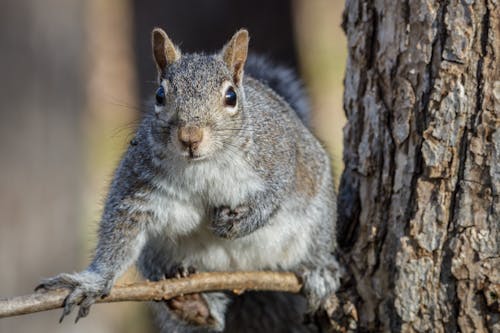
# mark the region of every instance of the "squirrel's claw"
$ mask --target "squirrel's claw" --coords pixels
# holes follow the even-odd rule
[[[74,307],[77,303],[77,297],[81,297],[81,295],[75,295],[75,291],[73,291],[67,296],[64,302],[64,306],[63,311],[60,318],[59,322],[62,323],[64,317],[70,314]]]
[[[197,271],[195,267],[191,266],[185,266],[181,264],[172,267],[169,272],[165,274],[165,278],[184,278],[196,273]]]
[[[95,303],[95,299],[97,298],[90,296],[86,296],[79,305],[79,309],[75,322],[76,324],[80,318],[84,318],[85,317],[89,314],[91,305],[93,305]]]
[[[35,291],[42,290],[49,291],[47,290],[63,289],[67,289],[72,287],[74,281],[71,279],[70,274],[63,273],[51,278],[49,278],[42,280],[40,284],[35,287]]]
[[[90,271],[84,271],[84,272],[72,274],[63,273],[51,278],[43,280],[35,289],[36,290],[44,289],[42,290],[68,289],[70,291],[63,304],[63,311],[59,321],[62,322],[65,317],[70,314],[75,306],[79,306],[79,310],[75,322],[89,314],[90,308],[95,302],[97,298],[103,297],[109,293],[111,287],[110,283],[97,273]]]
[[[44,283],[41,283],[37,285],[34,289],[35,292],[42,290],[48,290],[45,287]]]
[[[64,318],[64,317],[70,314],[75,304],[74,303],[68,302],[65,299],[63,311],[59,320],[59,323],[63,323],[62,322]]]

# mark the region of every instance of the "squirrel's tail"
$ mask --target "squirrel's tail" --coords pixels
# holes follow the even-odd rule
[[[301,82],[295,74],[294,71],[284,66],[276,65],[263,56],[249,55],[245,68],[245,72],[254,78],[262,82],[271,88],[287,102],[295,111],[298,116],[308,128],[310,124],[310,107],[308,98]]]

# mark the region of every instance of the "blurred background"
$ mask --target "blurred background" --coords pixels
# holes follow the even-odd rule
[[[341,174],[342,127],[345,121],[342,105],[342,83],[346,58],[346,41],[340,26],[344,1],[330,0],[189,0],[185,1],[121,0],[1,0],[0,8],[0,298],[30,293],[41,278],[82,269],[87,265],[95,243],[95,236],[102,205],[113,170],[124,149],[132,137],[138,117],[155,90],[156,71],[151,58],[150,31],[155,26],[163,27],[184,52],[218,50],[239,27],[246,27],[250,30],[252,51],[265,54],[277,61],[294,68],[300,73],[309,92],[313,106],[313,129],[331,152],[336,176]],[[0,332],[154,332],[145,304],[94,305],[89,317],[73,325],[73,315],[58,325],[60,310],[0,320]],[[140,278],[132,268],[123,279],[134,280]]]

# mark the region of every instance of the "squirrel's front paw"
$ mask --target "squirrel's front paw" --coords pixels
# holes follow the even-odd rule
[[[322,267],[310,270],[304,269],[297,272],[303,283],[303,293],[307,300],[308,304],[308,308],[307,312],[311,314],[318,310],[324,303],[327,298],[337,291],[340,285],[340,270],[330,270]]]
[[[61,317],[60,322],[69,314],[70,314],[75,305],[79,305],[79,310],[75,322],[88,315],[91,305],[95,303],[96,299],[104,297],[108,294],[111,288],[111,283],[100,275],[94,272],[88,271],[83,271],[83,272],[71,274],[65,273],[60,274],[54,277],[43,280],[34,290],[44,290],[69,289],[70,292],[64,301],[64,309]]]
[[[250,207],[242,205],[232,209],[226,206],[216,207],[213,212],[212,217],[212,229],[215,234],[221,237],[230,239],[235,238],[239,235],[239,231],[241,227],[242,220],[246,218],[250,211]]]

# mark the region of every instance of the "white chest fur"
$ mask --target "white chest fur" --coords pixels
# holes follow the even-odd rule
[[[297,215],[298,212],[281,210],[266,225],[247,236],[232,240],[218,238],[206,230],[201,230],[189,236],[179,238],[177,244],[167,244],[166,249],[176,259],[198,268],[209,271],[236,270],[288,269],[294,267],[308,255],[308,247],[311,243],[311,224],[307,217],[302,214]]]
[[[212,234],[208,227],[209,222],[207,214],[208,208],[223,205],[234,207],[244,203],[249,195],[262,189],[263,183],[256,173],[240,158],[233,156],[232,160],[218,159],[217,163],[202,163],[184,166],[180,174],[173,173],[165,178],[157,180],[158,190],[150,194],[146,204],[141,208],[150,211],[155,218],[157,226],[149,239],[149,245],[159,248],[159,253],[165,253],[165,260],[171,262],[179,262],[196,267],[200,270],[244,270],[289,268],[301,261],[307,256],[312,227],[318,217],[312,212],[305,214],[303,210],[298,211],[293,209],[296,204],[292,203],[293,199],[278,212],[266,226],[245,237],[232,240],[222,239]]]
[[[263,189],[262,181],[256,172],[247,164],[242,156],[237,154],[233,154],[229,156],[219,156],[216,160],[193,162],[189,163],[184,161],[173,163],[167,175],[155,179],[156,190],[147,196],[146,203],[138,209],[149,211],[155,218],[157,232],[164,233],[172,239],[194,233],[197,229],[205,229],[207,224],[207,213],[210,208],[221,206],[237,207],[239,205],[244,204],[250,195]]]
[[[174,237],[168,232],[169,228],[165,228],[162,233],[157,233],[150,240],[150,244],[159,250],[154,253],[164,253],[166,261],[176,263],[180,262],[186,265],[191,265],[202,271],[260,270],[265,269],[286,269],[295,267],[309,255],[309,247],[311,243],[313,225],[318,217],[314,213],[308,214],[283,207],[266,225],[247,236],[241,238],[230,240],[220,238],[212,234],[205,223],[201,223],[188,233],[184,234],[179,233]]]

